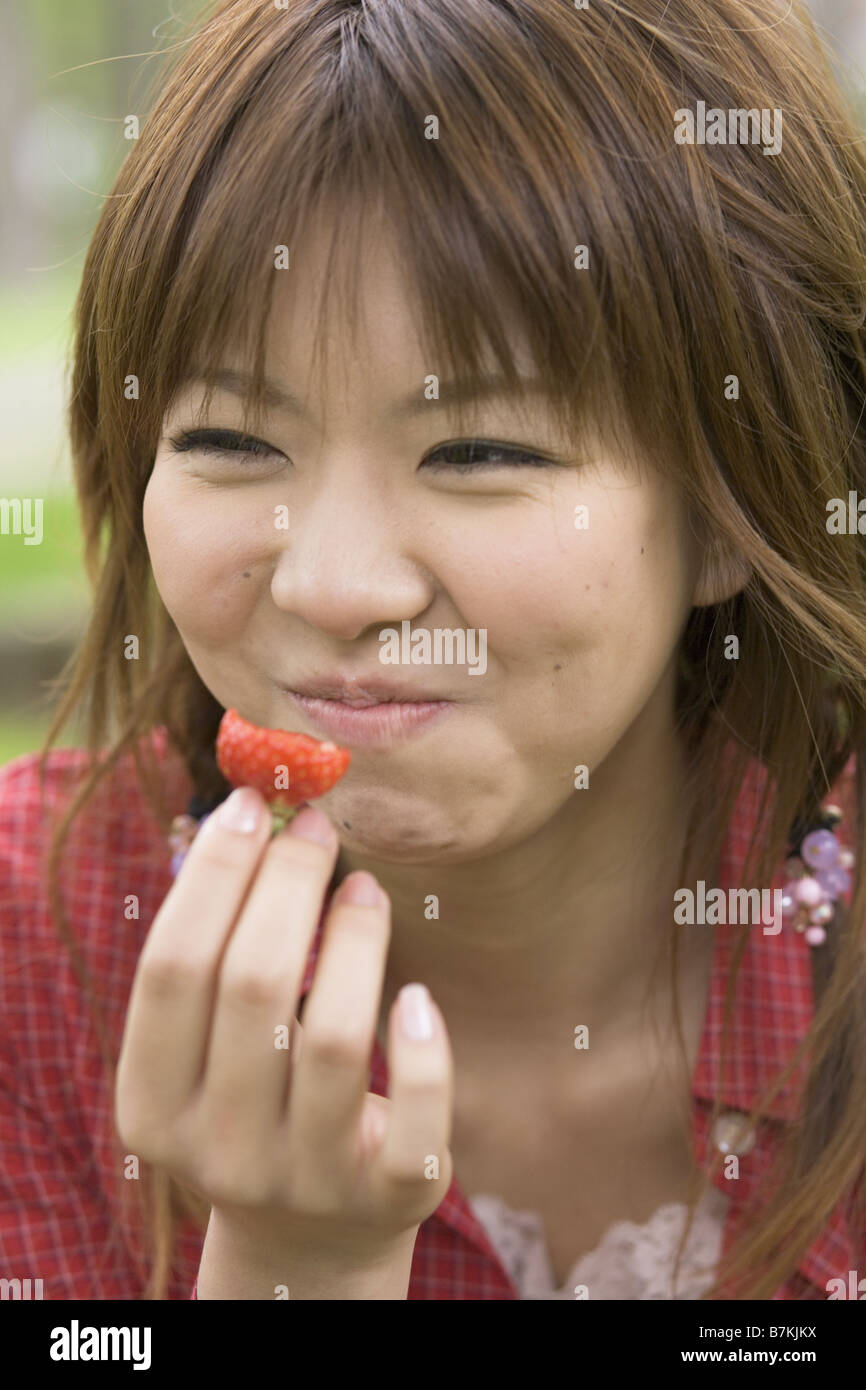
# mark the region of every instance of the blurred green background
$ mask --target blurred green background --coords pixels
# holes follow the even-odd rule
[[[49,683],[64,665],[85,625],[89,602],[65,428],[72,313],[88,243],[105,197],[132,143],[124,137],[125,117],[135,113],[144,126],[154,75],[186,19],[202,10],[200,0],[184,5],[165,0],[2,0],[0,7],[0,469],[0,499],[42,499],[42,542],[26,546],[11,519],[0,527],[0,764],[41,747],[54,700]],[[70,727],[60,745],[79,742],[78,731]]]
[[[80,556],[80,539],[65,430],[67,352],[71,339],[71,314],[90,235],[115,174],[131,146],[124,136],[125,117],[135,113],[144,126],[155,72],[187,19],[201,11],[203,5],[175,0],[2,0],[0,7],[0,488],[1,499],[43,498],[42,544],[25,546],[23,534],[0,533],[0,764],[40,747],[50,718],[50,681],[62,668],[86,622],[89,597]],[[866,0],[813,0],[811,6],[844,67],[843,79],[851,91],[863,92],[866,63]],[[70,728],[60,743],[77,743],[77,732]]]

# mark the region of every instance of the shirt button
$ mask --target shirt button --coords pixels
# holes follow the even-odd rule
[[[712,1130],[712,1141],[715,1147],[724,1154],[734,1154],[741,1156],[751,1151],[755,1144],[755,1132],[749,1125],[749,1117],[741,1112],[729,1111],[719,1116]]]

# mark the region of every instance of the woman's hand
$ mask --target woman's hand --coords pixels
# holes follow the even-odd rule
[[[417,1226],[438,1207],[451,1181],[449,1146],[453,1097],[453,1062],[443,1018],[431,1002],[432,1037],[418,1038],[417,985],[398,996],[388,1018],[389,1099],[368,1092],[369,1059],[379,1014],[390,927],[389,900],[371,875],[361,871],[349,875],[331,900],[302,1028],[295,1015],[305,965],[336,859],[338,838],[323,812],[309,806],[269,842],[271,816],[258,792],[246,787],[234,792],[203,826],[149,931],[133,981],[117,1075],[114,1121],[127,1148],[205,1196],[213,1207],[199,1279],[200,1297],[273,1299],[276,1286],[288,1286],[288,1297],[405,1297]]]

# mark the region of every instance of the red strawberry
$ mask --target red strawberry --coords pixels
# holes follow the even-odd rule
[[[216,742],[216,758],[220,771],[233,786],[251,786],[257,789],[272,809],[283,817],[300,804],[323,795],[343,776],[350,762],[350,753],[332,742],[325,742],[300,733],[258,726],[243,719],[232,709],[228,709],[221,720]]]

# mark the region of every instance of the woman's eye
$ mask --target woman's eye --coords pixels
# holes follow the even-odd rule
[[[499,468],[520,466],[543,467],[553,466],[552,460],[518,448],[485,441],[465,441],[441,446],[425,459],[426,465],[458,472],[492,468]]]
[[[202,429],[190,431],[185,431],[168,440],[175,452],[198,452],[224,456],[249,455],[282,457],[279,452],[259,439],[233,431],[218,429]]]
[[[483,469],[527,466],[539,468],[554,466],[552,459],[514,447],[491,442],[474,440],[442,445],[425,459],[426,466],[455,472],[477,471]],[[234,431],[213,428],[184,431],[168,440],[174,452],[196,452],[220,456],[236,457],[246,455],[285,457],[260,439]]]

